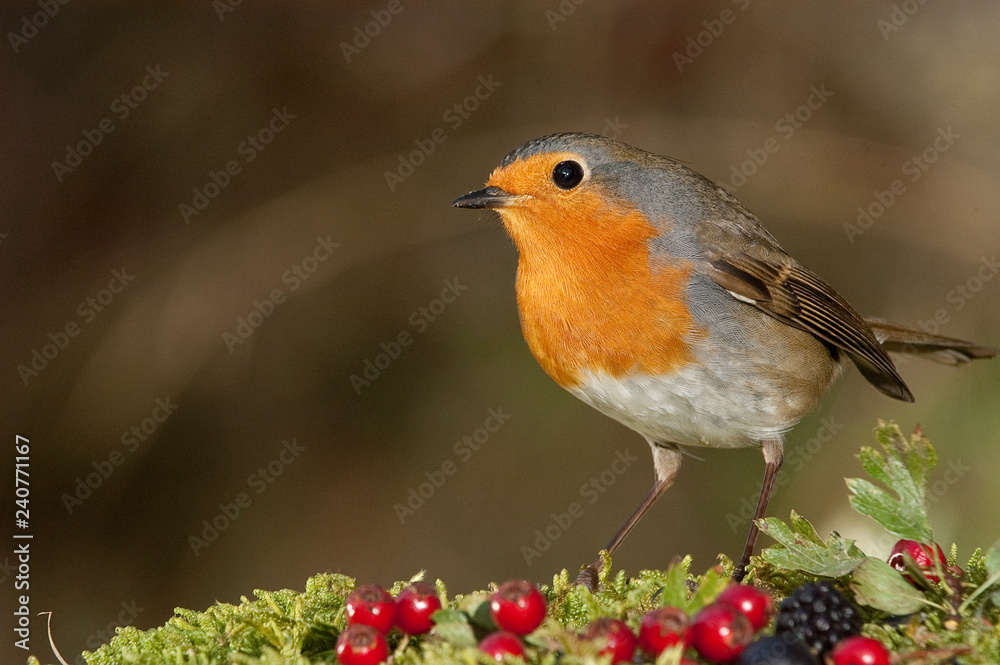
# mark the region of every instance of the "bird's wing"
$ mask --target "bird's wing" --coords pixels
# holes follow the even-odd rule
[[[974,343],[959,339],[936,335],[921,330],[899,325],[876,317],[865,317],[865,321],[879,340],[884,349],[889,352],[916,355],[944,364],[953,365],[965,365],[976,359],[988,359],[1000,355],[1000,349]]]
[[[846,353],[869,382],[888,396],[905,401],[913,401],[913,396],[899,375],[893,363],[864,319],[847,302],[819,277],[799,264],[781,250],[769,235],[762,237],[739,237],[740,233],[726,232],[732,226],[707,224],[699,235],[708,265],[708,276],[732,296],[791,326],[805,331]],[[735,245],[741,249],[735,251],[722,248]]]

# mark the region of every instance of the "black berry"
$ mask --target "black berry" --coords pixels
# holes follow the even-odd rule
[[[835,589],[831,583],[826,581],[808,583],[801,586],[781,603],[776,623],[776,633],[792,633],[798,636],[808,647],[821,656],[829,651],[842,639],[859,634],[862,623],[860,615],[856,607]]]
[[[787,632],[764,638],[751,644],[740,654],[737,665],[817,665],[817,659],[806,645],[793,634]]]

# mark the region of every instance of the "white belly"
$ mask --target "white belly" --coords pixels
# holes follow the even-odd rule
[[[761,440],[771,438],[789,430],[820,401],[815,389],[797,391],[782,380],[780,388],[772,384],[766,391],[759,383],[742,377],[730,367],[714,372],[699,364],[690,364],[666,376],[633,375],[617,378],[601,373],[588,373],[580,384],[569,391],[603,413],[636,431],[652,442],[720,448],[756,446]],[[825,370],[828,382],[838,371],[828,365]]]

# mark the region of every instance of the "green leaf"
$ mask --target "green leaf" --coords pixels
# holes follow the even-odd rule
[[[434,613],[435,624],[431,632],[459,648],[477,646],[477,641],[472,626],[467,622],[464,613],[454,610],[440,610]],[[445,612],[449,613],[447,619],[443,620],[437,618]],[[456,615],[460,615],[462,619],[458,619]]]
[[[993,577],[1000,573],[1000,541],[996,541],[989,549],[986,553],[984,559],[984,565],[990,577]]]
[[[911,539],[920,542],[931,542],[930,529],[926,514],[921,504],[915,510],[913,504],[906,504],[865,479],[857,478],[846,479],[846,483],[853,496],[849,497],[849,502],[856,511],[873,519],[887,531],[899,538]]]
[[[692,560],[689,555],[680,561],[670,566],[666,574],[667,578],[661,589],[657,598],[657,603],[661,606],[670,606],[685,609],[688,601],[688,583],[689,571]]]
[[[851,584],[856,602],[895,615],[903,615],[915,612],[928,603],[921,592],[908,583],[900,573],[881,560],[868,556],[855,570]]]
[[[722,590],[729,586],[731,579],[724,571],[720,565],[706,572],[692,596],[684,605],[676,605],[691,615],[713,602]]]
[[[449,608],[444,608],[435,611],[432,615],[432,620],[435,624],[446,623],[469,623],[469,618],[467,614],[461,610]]]
[[[859,457],[863,467],[874,480],[884,485],[885,489],[865,479],[853,478],[845,480],[853,495],[848,499],[856,511],[871,518],[896,537],[916,540],[920,542],[933,542],[933,535],[927,515],[925,501],[927,477],[937,464],[937,457],[932,445],[918,430],[907,440],[895,423],[880,423],[875,435],[885,451],[881,452],[869,447],[862,448]]]
[[[887,484],[891,481],[891,476],[888,474],[882,455],[869,446],[863,446],[858,455],[863,467],[867,473],[877,481]]]
[[[778,542],[779,546],[770,547],[761,553],[762,558],[772,565],[791,570],[798,570],[815,575],[827,577],[840,577],[851,572],[865,559],[865,555],[856,546],[853,540],[842,538],[838,533],[832,533],[825,542],[820,539],[812,525],[806,520],[793,511],[790,517],[790,526],[775,518],[766,518],[758,522],[760,529]]]
[[[818,545],[823,545],[823,541],[819,536],[815,529],[807,519],[799,515],[793,510],[790,515],[790,525],[793,531],[801,537],[806,539],[810,542],[814,543]]]
[[[492,631],[497,629],[492,617],[489,598],[467,597],[463,604],[470,622],[470,623],[480,627],[488,631]]]

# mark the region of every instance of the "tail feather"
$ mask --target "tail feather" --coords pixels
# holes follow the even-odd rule
[[[981,345],[958,339],[930,334],[918,329],[901,326],[879,318],[866,317],[865,321],[872,330],[884,349],[891,353],[899,353],[919,356],[944,364],[956,366],[967,364],[976,359],[988,359],[1000,354],[1000,348]]]

